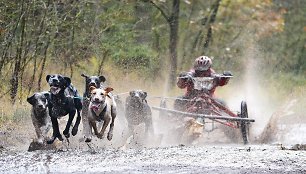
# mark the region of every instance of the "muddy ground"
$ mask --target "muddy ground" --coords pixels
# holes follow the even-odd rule
[[[283,113],[277,112],[277,114],[271,117],[271,122],[267,125],[262,134],[265,137],[251,136],[249,145],[243,145],[242,140],[238,139],[234,142],[226,136],[228,134],[220,127],[210,133],[210,127],[206,126],[203,134],[200,138],[193,142],[188,143],[178,140],[182,135],[176,135],[175,126],[155,117],[154,124],[156,136],[145,139],[142,133],[144,129],[143,125],[139,126],[136,130],[135,138],[131,139],[127,144],[125,140],[126,124],[121,115],[115,123],[114,139],[110,141],[94,138],[90,144],[84,143],[82,128],[76,136],[62,142],[57,141],[51,149],[47,150],[37,150],[30,152],[28,150],[29,146],[35,137],[34,128],[29,120],[24,120],[17,124],[0,129],[0,173],[94,173],[209,173],[291,173],[306,173],[306,146],[294,146],[299,143],[306,144],[306,124],[286,121],[281,123],[279,120],[280,116],[287,118],[288,112]],[[65,119],[59,121],[64,125]],[[293,118],[289,113],[289,118]],[[272,123],[276,120],[277,124]]]
[[[117,148],[109,148],[95,149],[89,148],[79,149],[75,149],[40,151],[31,152],[2,149],[0,155],[0,169],[1,173],[58,173],[62,172],[67,173],[93,173],[97,172],[102,173],[306,173],[306,151],[281,150],[280,146],[266,145],[234,145],[224,144],[214,145],[208,144],[204,146],[176,146],[152,148],[134,148],[122,150]]]
[[[153,142],[146,145],[142,142],[132,141],[125,146],[118,140],[123,138],[117,135],[112,142],[106,140],[94,139],[90,144],[86,144],[81,136],[71,137],[69,145],[66,140],[62,142],[56,141],[56,149],[46,150],[38,150],[30,152],[27,151],[32,140],[28,138],[24,135],[14,136],[10,133],[6,133],[7,139],[7,144],[4,143],[0,149],[0,169],[1,173],[101,173],[261,173],[306,173],[306,151],[294,149],[292,151],[291,146],[286,146],[279,144],[261,144],[251,143],[247,145],[238,142],[234,144],[224,137],[222,138],[220,130],[218,137],[211,133],[204,135],[196,143],[187,145],[159,142],[154,144]],[[9,144],[9,143],[14,138],[15,144]]]

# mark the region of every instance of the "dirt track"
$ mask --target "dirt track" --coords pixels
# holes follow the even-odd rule
[[[96,150],[88,148],[77,150],[70,149],[56,152],[54,150],[29,152],[8,150],[2,149],[0,154],[0,169],[1,173],[55,173],[62,172],[77,173],[92,172],[115,173],[306,173],[306,151],[280,150],[280,146],[256,145],[219,145],[207,145],[200,147],[189,146],[191,147],[180,146],[152,148],[130,149],[123,150],[117,149],[102,149]]]
[[[297,143],[301,143],[305,144],[305,124],[292,124],[285,126],[271,126],[277,131],[272,131],[274,139],[268,145],[260,144],[254,144],[255,141],[249,145],[244,145],[240,142],[232,145],[220,129],[215,130],[214,134],[208,133],[202,137],[196,146],[184,146],[179,143],[175,143],[171,145],[166,143],[157,143],[149,148],[132,145],[125,148],[119,148],[122,140],[122,133],[125,129],[123,121],[117,121],[114,139],[110,142],[106,140],[95,139],[88,147],[82,138],[82,131],[80,131],[76,137],[71,137],[69,147],[67,142],[59,143],[57,150],[45,150],[30,152],[26,152],[34,136],[33,126],[29,123],[24,123],[22,127],[17,127],[13,129],[0,130],[0,173],[90,173],[197,173],[282,173],[306,173],[306,147],[302,150],[297,151],[293,150],[285,150],[282,146],[276,143],[289,143],[288,149]],[[166,140],[173,136],[173,132],[161,129],[156,130],[159,136],[162,132],[168,132],[169,135],[164,135],[163,140]],[[159,127],[169,127],[169,123],[163,126],[160,122]],[[143,129],[140,125],[139,132]]]

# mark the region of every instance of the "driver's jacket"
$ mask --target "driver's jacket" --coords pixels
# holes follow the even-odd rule
[[[227,84],[229,79],[230,78],[220,77],[216,77],[216,75],[215,71],[211,68],[205,71],[196,71],[193,69],[186,73],[181,73],[179,79],[178,77],[177,86],[182,89],[187,88],[185,95],[186,98],[193,98],[197,96],[202,93],[204,92],[194,89],[194,85],[192,79],[190,78],[181,78],[182,76],[199,77],[215,77],[213,85],[213,87],[208,91],[206,92],[212,97],[214,97],[214,93],[217,86],[223,86]]]

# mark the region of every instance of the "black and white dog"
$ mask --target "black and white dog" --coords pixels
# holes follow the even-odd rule
[[[76,112],[77,112],[77,117],[76,121],[72,130],[72,134],[73,136],[77,134],[79,123],[80,125],[81,117],[80,113],[82,109],[81,99],[77,90],[72,86],[70,78],[57,74],[52,75],[46,75],[46,79],[50,87],[51,96],[50,97],[50,102],[48,106],[49,112],[52,124],[53,131],[53,135],[51,139],[46,143],[51,144],[55,141],[56,137],[61,141],[63,140],[62,136],[59,130],[58,118],[65,116],[69,113],[69,117],[65,129],[63,133],[66,138],[69,138],[70,136],[69,130],[73,120]]]
[[[83,94],[83,101],[82,114],[83,130],[84,130],[88,129],[84,126],[88,125],[83,123],[89,122],[88,121],[88,113],[91,94],[90,89],[90,87],[101,88],[106,80],[107,79],[103,76],[90,76],[83,74],[80,75],[85,78],[85,90]]]
[[[136,90],[134,91],[130,91],[129,95],[126,99],[125,112],[125,116],[128,123],[129,135],[133,134],[134,130],[134,127],[143,123],[145,124],[145,130],[147,137],[149,132],[150,133],[154,136],[154,131],[152,121],[152,113],[146,99],[147,95],[147,93],[141,90]]]
[[[37,143],[42,144],[43,144],[44,140],[46,140],[47,134],[51,128],[51,121],[49,115],[48,106],[48,101],[50,98],[50,93],[48,92],[36,92],[31,96],[27,98],[27,102],[31,104],[32,106],[31,113],[31,117],[32,121],[37,137]]]

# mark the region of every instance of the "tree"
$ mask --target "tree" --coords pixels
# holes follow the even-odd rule
[[[169,74],[169,78],[168,89],[171,89],[175,85],[177,66],[177,52],[178,38],[179,20],[180,4],[180,0],[173,0],[172,3],[172,9],[170,12],[166,10],[165,9],[164,5],[158,5],[155,1],[151,0],[150,3],[160,11],[162,15],[169,25],[170,30],[169,41],[169,53],[170,51],[169,59],[170,69]]]

